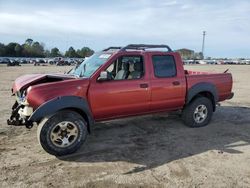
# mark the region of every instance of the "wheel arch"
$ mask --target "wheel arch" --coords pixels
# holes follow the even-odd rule
[[[206,82],[204,82],[196,84],[189,89],[187,93],[186,102],[186,104],[188,104],[196,98],[200,96],[206,97],[207,98],[211,100],[213,107],[213,111],[217,110],[216,109],[216,104],[218,101],[218,93],[216,88],[214,84]]]
[[[70,110],[75,112],[79,114],[83,117],[87,124],[87,128],[89,133],[91,132],[91,126],[93,123],[92,121],[92,124],[90,119],[91,118],[89,118],[87,113],[83,110],[78,108],[72,107],[68,108],[60,109],[62,110]]]
[[[29,121],[33,122],[37,122],[41,121],[44,117],[51,115],[59,111],[66,110],[70,110],[74,111],[78,113],[84,118],[87,123],[89,133],[91,127],[94,123],[94,120],[89,106],[87,100],[81,97],[73,96],[61,96],[63,97],[58,97],[48,101],[37,108],[29,118]]]

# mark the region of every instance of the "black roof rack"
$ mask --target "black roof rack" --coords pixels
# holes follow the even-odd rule
[[[159,48],[166,48],[168,52],[172,52],[172,49],[167,45],[154,45],[148,44],[150,45],[146,44],[130,44],[124,47],[115,47],[113,46],[105,49],[102,51],[117,50],[123,51],[130,50],[141,50],[145,51],[146,49]]]
[[[170,52],[172,52],[172,49],[167,45],[153,45],[149,44],[151,45],[143,44],[130,44],[126,46],[120,49],[122,50],[120,51],[131,50],[129,49],[134,50],[143,50],[155,48],[165,48]]]
[[[119,50],[123,47],[110,47],[103,50],[104,51],[115,50]]]

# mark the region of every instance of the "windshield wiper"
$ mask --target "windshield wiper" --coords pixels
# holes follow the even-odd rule
[[[78,74],[79,77],[86,77],[82,71],[79,76]]]
[[[83,72],[82,70],[79,76],[80,77],[87,77],[83,74],[86,72],[86,64],[84,64],[83,67]]]

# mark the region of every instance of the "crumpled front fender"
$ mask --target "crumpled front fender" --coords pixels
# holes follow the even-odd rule
[[[52,115],[61,110],[67,109],[71,109],[76,110],[82,115],[84,115],[89,126],[95,123],[89,106],[87,100],[81,97],[75,96],[61,96],[63,97],[58,97],[48,101],[37,108],[29,118],[28,120],[32,122],[40,122],[44,117]]]

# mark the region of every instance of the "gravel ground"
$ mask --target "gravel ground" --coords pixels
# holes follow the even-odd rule
[[[238,65],[212,65],[186,66],[185,69],[222,72],[228,68],[233,72],[235,97],[231,100],[223,102],[217,109],[209,126],[196,129],[185,127],[177,114],[164,114],[151,115],[98,123],[94,126],[93,131],[82,148],[76,153],[67,157],[57,158],[44,152],[36,138],[36,126],[30,130],[23,127],[15,127],[7,126],[6,120],[10,115],[10,109],[15,100],[10,95],[10,89],[13,82],[18,76],[28,73],[63,72],[70,68],[53,66],[41,67],[27,65],[19,67],[12,67],[0,66],[0,152],[0,187],[107,187],[111,188],[122,187],[225,187],[250,187],[250,98],[250,85],[248,80],[250,75],[250,66]]]

